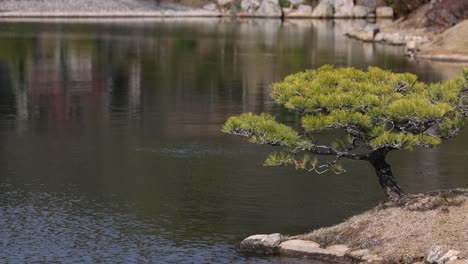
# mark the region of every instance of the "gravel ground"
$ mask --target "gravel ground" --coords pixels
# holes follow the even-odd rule
[[[0,13],[11,12],[91,12],[140,12],[163,11],[186,11],[193,10],[192,8],[174,4],[164,3],[159,3],[161,0],[0,0]]]

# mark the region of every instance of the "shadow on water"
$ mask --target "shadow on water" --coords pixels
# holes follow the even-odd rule
[[[294,234],[333,224],[375,205],[384,198],[369,166],[346,161],[347,175],[312,175],[286,168],[273,169],[262,167],[264,157],[272,148],[253,145],[238,138],[222,134],[219,129],[229,116],[243,112],[271,112],[285,122],[295,122],[295,117],[282,110],[269,99],[269,85],[292,73],[326,64],[363,68],[374,65],[400,72],[409,71],[418,74],[423,81],[433,82],[460,75],[462,65],[408,60],[402,56],[402,48],[357,42],[344,37],[343,33],[363,21],[285,20],[242,20],[204,19],[182,20],[160,19],[128,20],[52,20],[0,21],[0,221],[1,259],[5,262],[88,262],[121,260],[125,262],[221,263],[292,263],[292,260],[246,256],[236,253],[238,241],[250,234],[280,232],[286,234]],[[466,152],[460,148],[467,145],[468,135],[465,131],[460,137],[436,149],[392,154],[391,161],[401,184],[409,193],[443,188],[466,187]]]

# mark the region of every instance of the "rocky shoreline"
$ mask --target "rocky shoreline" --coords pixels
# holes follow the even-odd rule
[[[13,17],[137,17],[232,17],[273,18],[393,18],[394,14],[392,8],[373,1],[359,1],[355,4],[354,0],[322,0],[315,6],[308,4],[303,0],[256,0],[219,0],[206,4],[200,8],[186,6],[154,0],[110,0],[106,1],[92,0],[60,0],[52,1],[48,0],[40,1],[18,0],[3,0],[0,4],[0,17],[6,18]]]
[[[468,227],[468,221],[466,213],[468,208],[468,189],[456,189],[454,190],[415,195],[408,197],[398,205],[390,204],[383,204],[370,211],[354,217],[338,225],[317,230],[310,233],[296,236],[284,236],[278,233],[274,234],[264,234],[251,236],[242,241],[240,245],[241,251],[253,254],[272,255],[277,255],[281,257],[296,257],[305,258],[332,263],[387,263],[468,264],[468,235],[466,231]]]
[[[468,40],[466,37],[468,33],[468,2],[452,0],[438,0],[421,6],[407,16],[401,18],[385,26],[381,27],[373,23],[369,24],[346,33],[347,36],[353,38],[366,42],[373,42],[392,45],[406,45],[405,51],[407,55],[412,58],[459,62],[468,62]],[[446,28],[440,28],[439,21],[443,21]]]

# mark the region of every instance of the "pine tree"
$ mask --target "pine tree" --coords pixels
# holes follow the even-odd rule
[[[463,126],[468,115],[468,69],[464,70],[464,76],[439,83],[428,84],[417,81],[417,77],[409,73],[395,73],[370,66],[367,71],[350,68],[335,68],[330,65],[325,65],[316,70],[309,70],[288,76],[281,82],[273,84],[271,95],[275,102],[292,111],[297,112],[300,119],[300,125],[290,126],[277,122],[273,116],[263,113],[259,115],[248,113],[229,118],[222,128],[223,132],[249,138],[252,143],[273,145],[281,147],[282,151],[278,153],[271,153],[264,163],[268,166],[293,165],[298,169],[319,173],[330,171],[337,173],[345,172],[344,167],[337,162],[343,158],[368,162],[375,168],[380,184],[388,198],[394,201],[400,200],[404,195],[393,174],[390,166],[386,161],[387,153],[396,150],[405,150],[410,151],[415,147],[432,147],[441,143],[442,139],[455,137]],[[320,132],[331,129],[345,131],[343,138],[327,144],[320,142]],[[318,156],[330,156],[325,162],[319,161]]]

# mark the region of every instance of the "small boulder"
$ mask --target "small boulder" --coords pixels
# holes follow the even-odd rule
[[[353,16],[353,17],[360,18],[362,18],[367,17],[370,12],[370,9],[364,6],[360,5],[357,5],[353,7],[353,12],[352,10]]]
[[[334,13],[334,10],[333,5],[326,1],[322,1],[324,2],[320,2],[314,10],[313,9],[312,15],[313,17],[322,18],[332,18]]]
[[[302,5],[302,4],[298,6],[297,11],[301,13],[312,13],[313,10],[311,6],[309,5]]]
[[[457,260],[459,255],[460,255],[460,252],[455,250],[450,250],[447,252],[442,256],[438,259],[437,263],[440,264],[446,263],[447,261],[452,260]]]
[[[428,255],[426,259],[426,262],[431,263],[437,263],[439,259],[443,256],[443,252],[441,247],[439,246],[435,246],[435,247],[431,249],[428,253]]]
[[[278,18],[282,16],[282,10],[279,3],[279,0],[263,0],[260,6],[257,10],[254,16],[261,17]]]
[[[380,30],[379,26],[376,24],[371,23],[367,24],[364,28],[364,30],[370,32],[374,35],[378,33]]]
[[[212,3],[210,3],[205,5],[204,4],[203,9],[210,11],[216,11],[217,9],[217,8],[216,4]]]
[[[301,5],[306,1],[304,0],[289,0],[290,3],[293,7],[297,7]]]
[[[377,7],[382,6],[386,6],[387,4],[385,0],[356,0],[355,3],[357,5],[361,5],[366,7],[371,9],[369,10],[372,12],[374,12],[376,8]]]
[[[221,7],[231,3],[231,0],[217,0],[218,5],[221,6]]]
[[[283,240],[283,236],[277,232],[273,234],[265,234],[253,235],[243,240],[240,244],[240,250],[246,252],[254,253],[259,254],[276,254],[278,251],[278,247]]]
[[[315,252],[315,250],[320,248],[319,244],[312,241],[300,240],[289,240],[280,244],[280,249],[286,251],[310,252]]]
[[[353,17],[354,0],[335,0],[334,3],[334,11],[335,9],[334,17],[345,18],[349,18]]]
[[[381,6],[376,8],[376,17],[379,18],[392,18],[394,17],[394,13],[393,8],[385,6]]]

